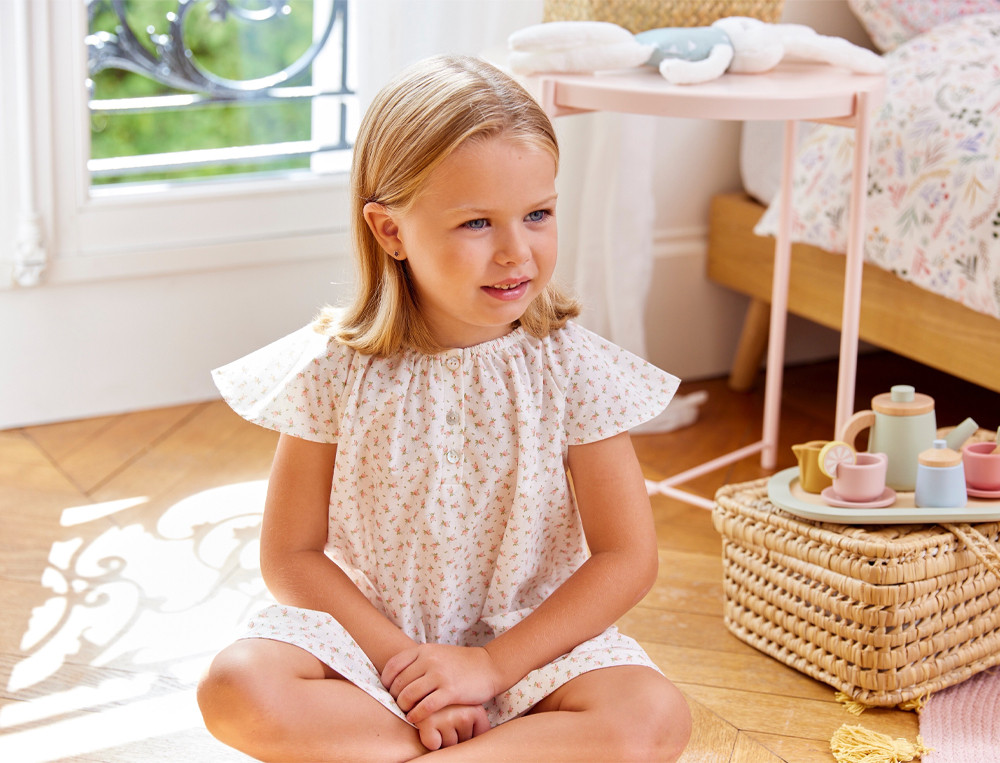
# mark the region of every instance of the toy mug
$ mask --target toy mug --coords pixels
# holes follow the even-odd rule
[[[947,447],[945,439],[934,440],[934,447],[919,454],[914,497],[916,507],[955,508],[965,506],[967,502],[966,481],[961,454]]]
[[[963,448],[963,458],[966,482],[969,488],[982,491],[1000,491],[1000,453],[992,453],[997,446],[996,442],[980,442],[968,444]]]
[[[837,467],[832,483],[832,489],[836,496],[850,502],[862,503],[877,500],[885,491],[888,460],[884,453],[858,453],[855,463],[840,463]]]
[[[936,423],[933,400],[929,395],[917,393],[911,385],[894,385],[889,392],[875,396],[872,401],[872,409],[855,413],[845,424],[839,438],[854,446],[858,434],[866,428],[870,428],[868,451],[885,453],[888,458],[886,485],[898,491],[911,491],[915,489],[918,458],[920,453],[932,447],[936,436]]]
[[[821,450],[828,442],[824,440],[815,440],[800,444],[792,445],[792,449],[798,461],[799,471],[799,483],[802,489],[809,493],[820,493],[832,484],[832,479],[821,471],[818,457]]]

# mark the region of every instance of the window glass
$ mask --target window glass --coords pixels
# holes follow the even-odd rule
[[[88,20],[87,48],[91,151],[87,166],[93,186],[160,181],[188,181],[251,174],[255,177],[312,171],[314,156],[325,155],[324,167],[343,169],[347,164],[352,137],[346,116],[355,96],[348,86],[347,0],[87,0]]]

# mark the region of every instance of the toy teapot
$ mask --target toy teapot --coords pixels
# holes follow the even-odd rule
[[[933,447],[937,429],[933,399],[925,394],[916,393],[914,387],[909,385],[894,385],[889,392],[876,395],[872,401],[872,410],[856,412],[845,424],[839,438],[853,446],[858,434],[866,428],[870,428],[868,451],[885,453],[888,458],[886,485],[898,491],[913,491],[915,487],[919,454]]]

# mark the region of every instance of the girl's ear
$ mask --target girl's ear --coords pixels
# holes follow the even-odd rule
[[[402,243],[399,237],[399,229],[389,209],[383,205],[376,202],[367,202],[363,208],[363,213],[366,223],[380,245],[387,254],[393,255],[402,260]]]

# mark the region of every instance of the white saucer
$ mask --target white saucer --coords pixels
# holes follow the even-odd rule
[[[967,486],[967,494],[971,497],[990,499],[1000,499],[1000,490],[983,490],[977,489]]]
[[[896,493],[893,489],[886,487],[882,494],[877,498],[871,501],[859,502],[849,501],[840,497],[834,492],[832,487],[827,487],[821,492],[821,496],[826,503],[834,507],[851,508],[881,508],[889,506],[896,500]]]

